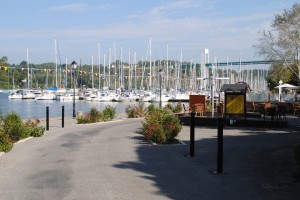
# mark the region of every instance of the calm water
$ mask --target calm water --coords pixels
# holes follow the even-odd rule
[[[46,117],[46,107],[49,106],[49,117],[61,117],[62,110],[62,106],[66,107],[65,108],[65,117],[72,117],[73,113],[73,101],[67,101],[45,100],[40,100],[28,99],[24,100],[20,99],[8,99],[8,93],[0,93],[0,110],[3,117],[6,113],[15,112],[19,114],[23,119],[44,118]],[[127,103],[117,102],[93,102],[91,101],[77,100],[75,106],[76,113],[81,110],[84,114],[93,107],[94,107],[101,111],[108,105],[112,106],[116,108],[116,113],[125,113],[125,109],[131,104],[138,104],[138,102]],[[145,103],[145,107],[149,105],[149,103]]]

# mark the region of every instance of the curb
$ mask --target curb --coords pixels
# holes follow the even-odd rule
[[[13,146],[18,144],[21,143],[22,143],[33,138],[34,137],[30,137],[20,140],[13,144]],[[6,153],[4,152],[0,152],[0,158]]]

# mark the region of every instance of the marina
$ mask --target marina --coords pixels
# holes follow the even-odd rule
[[[15,112],[20,115],[23,119],[42,118],[46,118],[46,107],[49,107],[49,114],[51,118],[57,117],[61,117],[62,109],[63,105],[65,109],[65,117],[72,117],[72,111],[73,101],[71,100],[59,101],[61,100],[47,100],[25,99],[8,99],[8,93],[0,93],[0,111],[3,116],[8,113]],[[85,113],[94,107],[99,110],[103,110],[106,106],[110,106],[115,107],[117,115],[118,114],[126,113],[125,112],[126,107],[139,103],[140,102],[100,102],[96,101],[76,100],[76,112],[81,112]],[[147,106],[151,103],[147,102],[144,102],[145,106]],[[163,101],[163,105],[167,104]],[[158,103],[154,103],[157,105],[158,107]]]
[[[46,107],[49,107],[50,113],[50,117],[61,117],[62,109],[63,105],[65,109],[65,117],[72,117],[73,96],[65,97],[67,96],[57,98],[41,100],[40,94],[36,94],[36,98],[28,99],[21,99],[23,98],[15,99],[9,98],[10,94],[7,90],[6,92],[0,92],[0,110],[3,117],[6,113],[15,112],[19,114],[23,119],[38,118],[45,118]],[[82,97],[77,96],[75,101],[76,105],[76,112],[80,112],[84,113],[88,111],[94,107],[99,110],[103,110],[106,106],[110,106],[115,107],[117,114],[124,114],[126,108],[130,105],[132,106],[141,103],[146,107],[153,103],[154,105],[159,106],[159,98],[151,102],[150,93],[146,95],[142,94],[144,99],[140,99],[140,101],[133,97],[133,94],[129,93],[124,96],[122,101],[113,101],[111,100],[107,101],[95,99],[99,97],[93,96],[95,97],[90,96]],[[268,97],[266,93],[252,93],[248,95],[248,101],[259,102],[266,102]],[[173,105],[177,104],[180,101],[188,105],[189,98],[188,100],[189,95],[183,92],[180,97],[183,99],[178,100],[174,99],[172,100],[168,99],[168,101],[162,99],[162,107],[169,103]],[[286,102],[295,100],[293,94],[286,94],[282,96],[282,100],[286,101]],[[278,94],[270,94],[270,101],[276,102],[278,98]]]

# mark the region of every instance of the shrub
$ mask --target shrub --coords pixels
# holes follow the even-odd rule
[[[133,118],[144,117],[145,115],[145,113],[144,104],[140,104],[137,106],[133,106],[133,108],[130,104],[125,110],[125,111],[127,115],[128,118]]]
[[[13,112],[8,114],[4,117],[0,117],[0,151],[7,152],[11,150],[13,146],[13,143],[21,139],[23,139],[29,137],[29,136],[38,137],[43,135],[45,130],[45,127],[39,126],[40,120],[38,119],[32,120],[28,120],[24,123],[19,115]]]
[[[169,103],[164,107],[167,109],[168,109],[174,113],[180,113],[182,109],[182,106],[180,102],[179,102],[175,105],[177,106],[171,106],[173,105]]]
[[[3,123],[4,121],[4,131],[13,141],[17,141],[21,139],[25,138],[29,136],[27,130],[26,132],[24,124],[20,116],[14,112],[11,113],[8,113],[4,118]]]
[[[175,113],[180,113],[182,110],[182,103],[180,102],[178,102],[173,111]]]
[[[154,142],[162,144],[172,142],[181,130],[182,126],[179,119],[176,116],[172,115],[170,110],[165,108],[163,109],[156,109],[150,112],[146,115],[145,120],[143,123],[143,132],[144,136]]]
[[[114,107],[110,106],[106,106],[104,110],[102,112],[101,119],[104,121],[109,121],[115,118],[116,112]]]
[[[157,110],[157,109],[154,104],[150,104],[147,109],[147,111],[148,113],[153,112],[156,110]]]
[[[112,120],[115,116],[116,115],[115,108],[111,106],[106,106],[104,110],[101,112],[99,111],[95,108],[91,108],[91,110],[84,115],[86,116],[77,117],[76,119],[79,124],[91,123],[95,123],[101,121],[107,121]]]
[[[85,117],[81,116],[76,118],[77,122],[77,123],[81,124],[90,123],[90,119],[89,121],[90,118],[89,117]]]
[[[95,123],[100,121],[101,116],[101,112],[96,109],[98,108],[93,108],[95,107],[91,108],[89,112],[88,112],[83,116],[77,117],[76,119],[79,124],[91,123]]]
[[[90,112],[89,113],[89,121],[90,123],[94,123],[99,122],[99,121],[101,117],[101,112],[99,111],[95,108],[91,108]]]
[[[10,141],[10,140],[7,134],[6,134],[2,132],[0,132],[0,152],[8,152],[12,149],[13,145],[12,141]]]
[[[25,131],[27,132],[26,135],[34,137],[39,137],[43,135],[45,130],[45,127],[41,127],[39,126],[40,120],[38,119],[33,120],[35,121],[29,120],[27,120],[24,125],[25,125]]]
[[[165,105],[165,107],[163,108],[168,109],[173,112],[173,108],[174,109],[172,105],[173,104],[167,103],[169,104]]]

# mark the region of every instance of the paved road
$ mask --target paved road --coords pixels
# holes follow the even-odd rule
[[[79,125],[70,119],[66,121],[65,128],[61,128],[59,120],[50,121],[50,129],[43,137],[30,139],[15,145],[12,151],[0,157],[0,199],[4,200],[23,199],[21,200],[66,199],[90,200],[99,199],[122,199],[126,200],[143,199],[199,199],[203,200],[218,199],[226,200],[239,199],[247,200],[274,199],[299,199],[300,193],[300,185],[293,182],[293,173],[295,169],[295,163],[292,156],[292,146],[300,142],[300,132],[296,127],[279,130],[224,128],[224,173],[220,175],[215,175],[208,172],[216,169],[216,128],[196,128],[195,158],[188,157],[189,147],[189,127],[184,127],[178,137],[187,145],[151,145],[138,133],[141,123],[141,119],[127,119],[110,122],[87,125]]]

